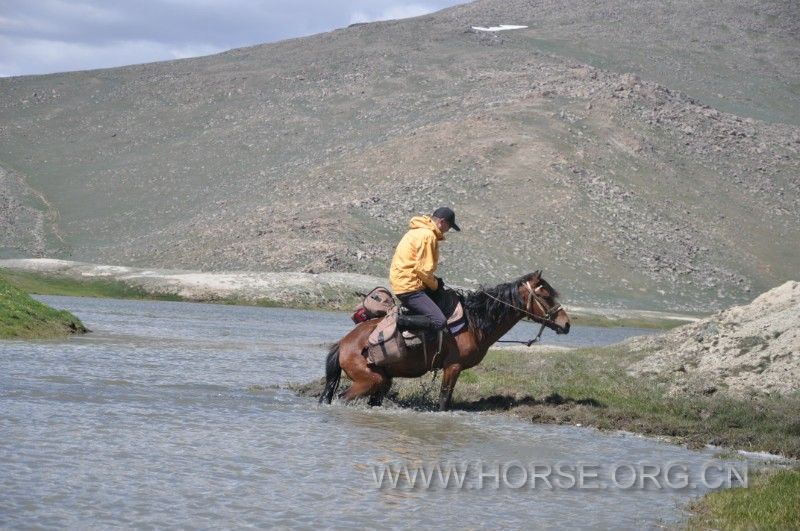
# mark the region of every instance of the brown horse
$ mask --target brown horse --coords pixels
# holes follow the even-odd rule
[[[366,356],[368,337],[381,319],[373,319],[359,324],[330,349],[326,363],[326,385],[319,402],[330,403],[339,384],[342,369],[352,381],[352,385],[338,396],[347,402],[360,397],[369,396],[369,405],[380,405],[384,396],[389,390],[394,377],[417,378],[432,370],[442,368],[443,374],[439,402],[439,410],[447,410],[450,406],[453,390],[461,371],[473,367],[482,361],[491,345],[503,336],[520,320],[527,317],[562,334],[568,333],[570,328],[569,316],[557,301],[558,294],[541,276],[540,270],[512,282],[468,293],[462,298],[468,322],[467,330],[453,336],[446,334],[440,355],[427,360],[420,349],[420,356],[411,356],[391,366],[377,367],[369,363]],[[430,353],[438,346],[432,340],[427,347]]]

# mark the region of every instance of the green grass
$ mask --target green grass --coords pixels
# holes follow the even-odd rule
[[[695,513],[688,522],[688,528],[701,530],[710,529],[797,529],[800,525],[800,470],[780,470],[751,474],[748,487],[735,488],[711,493],[691,505],[690,510]]]
[[[0,338],[5,339],[13,338],[28,339],[51,338],[63,336],[73,333],[79,333],[87,331],[79,319],[68,312],[54,309],[33,299],[25,292],[12,286],[0,275]]]
[[[59,274],[0,269],[0,274],[6,277],[10,284],[30,294],[104,298],[158,300],[175,301],[189,301],[194,299],[187,299],[175,294],[151,293],[142,288],[128,285],[123,281],[93,277],[81,278]],[[235,296],[211,299],[203,299],[195,302],[213,303],[217,304],[321,310],[351,310],[361,299],[352,293],[343,293],[326,288],[321,297],[329,302],[325,304],[316,304],[308,298],[304,299],[300,295],[296,300],[285,302],[263,297],[255,299],[248,299]]]
[[[622,327],[655,329],[664,330],[687,324],[688,321],[682,320],[665,318],[629,317],[616,317],[610,318],[604,315],[588,314],[571,315],[571,321],[573,325],[609,328]]]
[[[710,444],[740,449],[771,452],[800,458],[800,394],[779,398],[738,399],[719,393],[710,396],[684,395],[670,396],[657,382],[627,375],[625,368],[644,354],[633,355],[620,346],[612,347],[529,353],[490,351],[483,363],[462,373],[454,392],[453,408],[472,410],[511,410],[517,415],[536,422],[581,424],[606,429],[619,429],[656,436],[667,436],[694,447]],[[438,392],[428,392],[430,377],[416,380],[397,380],[393,399],[410,407],[435,408]]]
[[[5,277],[10,284],[31,294],[105,298],[169,300],[182,300],[179,296],[168,294],[163,295],[150,293],[140,288],[130,286],[120,281],[111,279],[91,278],[80,279],[63,276],[13,270],[4,270],[0,269],[0,273]]]

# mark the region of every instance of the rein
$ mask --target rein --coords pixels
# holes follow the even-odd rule
[[[534,343],[539,341],[545,328],[549,324],[556,326],[553,317],[562,307],[561,303],[557,303],[548,310],[545,299],[535,293],[535,287],[531,287],[529,280],[524,284],[528,291],[528,299],[525,309],[519,308],[514,305],[500,299],[485,291],[481,290],[487,296],[519,312],[532,321],[541,324],[538,334],[529,341],[507,340],[498,340],[497,343],[518,343],[523,344],[529,347]],[[545,317],[540,317],[533,313],[534,303]]]

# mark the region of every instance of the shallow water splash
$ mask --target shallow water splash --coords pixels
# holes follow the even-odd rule
[[[610,488],[606,489],[547,488],[541,483],[516,487],[529,465],[584,464],[600,466],[603,475],[616,463],[682,464],[696,477],[712,456],[640,437],[572,427],[535,425],[496,415],[459,412],[443,414],[384,408],[317,406],[314,400],[297,396],[284,385],[322,377],[326,346],[351,328],[347,314],[185,303],[43,297],[49,304],[75,312],[94,332],[86,336],[47,342],[0,342],[0,527],[93,527],[332,526],[551,527],[556,528],[651,527],[681,519],[681,505],[705,489]],[[383,465],[429,466],[463,462],[472,467],[464,486],[376,486],[375,473]],[[579,329],[569,336],[544,335],[547,343],[600,344],[620,340],[630,329]],[[494,487],[493,466],[520,463],[520,467]],[[489,475],[478,485],[477,466]],[[523,337],[536,329],[516,329],[514,334]]]

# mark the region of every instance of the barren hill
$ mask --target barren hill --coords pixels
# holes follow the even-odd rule
[[[463,231],[444,243],[441,273],[460,285],[501,282],[538,268],[574,303],[704,311],[729,305],[796,275],[800,263],[800,15],[794,2],[663,2],[481,0],[424,17],[354,26],[324,34],[199,58],[113,69],[0,80],[0,257],[47,256],[113,264],[211,270],[355,272],[382,276],[409,216],[446,204],[454,205]],[[512,31],[482,32],[470,28],[504,23],[529,26]]]
[[[636,349],[656,351],[631,367],[631,373],[663,377],[675,393],[694,392],[713,393],[720,389],[728,393],[742,396],[770,394],[783,394],[800,391],[800,282],[790,281],[761,295],[749,304],[728,309],[708,318],[676,329],[664,335],[638,338],[631,343]]]

